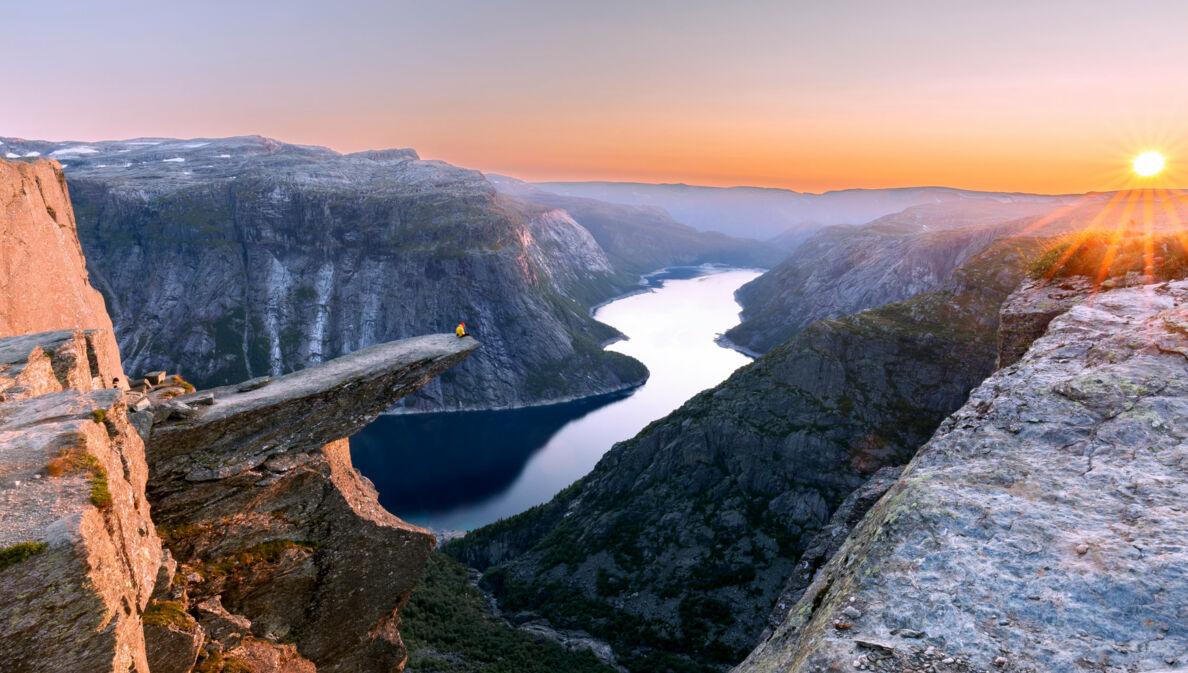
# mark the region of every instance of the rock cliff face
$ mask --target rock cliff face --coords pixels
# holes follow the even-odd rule
[[[0,338],[0,624],[0,656],[4,670],[45,670],[87,673],[312,673],[322,671],[401,670],[406,654],[398,632],[400,613],[433,545],[433,535],[399,520],[379,507],[374,488],[351,467],[347,437],[387,407],[466,358],[478,343],[446,334],[381,344],[285,376],[255,379],[238,386],[173,397],[165,386],[148,396],[109,385],[121,364],[102,350],[115,341],[103,330],[70,329]],[[40,212],[12,210],[5,232],[18,232],[23,248],[63,264],[56,285],[41,293],[18,292],[0,297],[0,315],[35,320],[54,315],[57,301],[70,310],[69,298],[98,299],[88,283],[73,233],[42,226]],[[26,265],[1,266],[0,287],[18,287],[31,276]],[[41,184],[41,203],[68,204],[60,181]],[[19,195],[30,183],[15,169],[0,189]],[[77,314],[56,315],[57,321],[92,324],[83,301]]]
[[[964,403],[966,393],[994,369],[997,307],[1023,276],[1015,250],[972,260],[951,280],[951,288],[837,320],[819,321],[731,377],[609,451],[590,474],[541,507],[474,532],[445,546],[447,552],[482,570],[505,610],[530,610],[565,628],[580,628],[612,642],[621,662],[632,670],[722,670],[744,656],[767,626],[769,613],[801,555],[836,508],[879,467],[905,463],[944,417]]]
[[[176,370],[201,387],[287,372],[379,342],[448,330],[465,320],[486,345],[475,357],[403,403],[417,410],[504,408],[559,401],[625,389],[642,383],[647,373],[638,362],[597,347],[616,333],[588,317],[588,307],[636,286],[637,274],[674,261],[773,262],[772,255],[756,242],[698,233],[667,219],[621,221],[612,215],[589,220],[614,257],[564,211],[498,193],[480,173],[418,158],[412,150],[389,150],[348,155],[256,137],[184,141],[157,139],[82,144],[2,139],[16,153],[35,151],[64,160],[92,276],[109,300],[121,350],[129,371]],[[643,232],[650,241],[645,247],[625,240]]]
[[[54,161],[41,159],[31,162],[0,161],[0,239],[4,243],[0,261],[0,335],[8,336],[71,328],[100,330],[92,337],[95,356],[112,376],[121,376],[119,353],[112,337],[112,324],[99,293],[89,285],[85,262],[78,240],[74,215],[62,171]]]
[[[395,399],[408,395],[476,350],[478,342],[449,335],[435,335],[369,347],[323,364],[274,379],[179,396],[159,414],[148,441],[150,476],[147,493],[166,543],[181,566],[172,599],[186,609],[200,612],[208,601],[218,600],[222,609],[247,621],[242,633],[266,642],[291,643],[321,671],[391,670],[400,666],[406,654],[398,632],[398,610],[405,604],[435,542],[432,534],[399,520],[379,506],[375,489],[352,468],[346,437],[373,420]]]
[[[941,672],[1002,670],[1044,672],[1162,670],[1183,665],[1188,646],[1186,555],[1182,542],[1188,527],[1183,505],[1188,417],[1188,282],[1177,282],[1104,292],[1056,317],[1023,358],[984,381],[961,410],[947,419],[792,608],[777,631],[738,667],[739,673],[766,671],[835,671],[919,668]]]
[[[90,383],[103,377],[86,356],[87,340],[81,331],[63,331],[0,339],[0,387],[5,387],[0,413],[0,573],[0,650],[6,670],[101,671],[149,673],[139,615],[148,606],[162,552],[144,495],[147,472],[143,443],[128,421],[122,390],[93,388]]]
[[[731,343],[760,354],[791,337],[813,321],[847,315],[942,288],[956,269],[993,242],[1029,227],[1038,217],[1059,208],[1063,199],[1019,196],[1013,200],[971,199],[912,207],[863,226],[839,226],[826,229],[804,242],[791,256],[760,277],[740,288],[736,295],[743,308],[742,323],[725,333]],[[1051,235],[1061,227],[1056,222],[1045,227],[1043,233]]]

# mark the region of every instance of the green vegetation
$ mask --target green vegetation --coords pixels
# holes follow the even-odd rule
[[[232,656],[224,655],[220,651],[204,649],[200,654],[200,658],[194,669],[194,673],[253,673],[253,669],[242,661]]]
[[[1063,237],[1031,262],[1027,273],[1031,278],[1083,276],[1098,279],[1118,277],[1134,271],[1143,275],[1149,271],[1156,282],[1188,277],[1188,242],[1174,235],[1149,237],[1141,233],[1120,229],[1112,232],[1101,231],[1083,232]]]
[[[108,485],[108,473],[97,457],[85,451],[85,440],[80,436],[76,436],[74,444],[67,448],[63,448],[46,466],[46,470],[51,477],[60,477],[64,475],[86,472],[90,475],[91,483],[90,501],[96,508],[104,509],[111,504],[112,498]],[[102,422],[101,418],[95,422]]]
[[[179,375],[175,374],[170,377],[170,379],[173,384],[181,386],[186,393],[191,393],[195,391],[195,386],[186,381]]]
[[[178,630],[186,632],[193,632],[196,622],[184,609],[180,603],[172,601],[156,601],[149,605],[142,617],[143,624],[167,627],[172,626]]]
[[[401,634],[409,650],[409,668],[421,672],[435,671],[501,673],[552,673],[556,671],[571,673],[611,673],[612,669],[600,661],[589,651],[570,651],[556,642],[535,638],[486,613],[484,597],[470,582],[466,566],[436,551],[431,555],[424,575],[414,590],[402,616]]]
[[[91,481],[91,491],[90,500],[91,504],[100,509],[104,509],[111,505],[112,499],[108,486],[107,471],[100,465],[92,474]]]
[[[47,544],[43,542],[36,542],[30,541],[17,544],[6,548],[0,549],[0,572],[31,557],[43,553],[47,548]]]
[[[280,539],[260,543],[249,548],[224,557],[219,560],[201,564],[194,570],[205,579],[210,579],[225,576],[236,570],[263,563],[276,563],[286,550],[293,549],[309,552],[316,550],[318,545],[314,542]]]
[[[106,418],[106,409],[96,409],[91,411],[92,418],[95,423],[103,423]]]

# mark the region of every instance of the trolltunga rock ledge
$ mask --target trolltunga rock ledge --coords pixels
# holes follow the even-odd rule
[[[1188,319],[1188,281],[1104,292],[1058,316],[1018,362],[997,372],[972,393],[967,404],[944,423],[785,616],[779,628],[734,670],[738,673],[924,669],[941,673],[1000,671],[1056,673],[1177,669],[1188,662]]]
[[[237,652],[246,643],[270,643],[270,652],[287,645],[323,673],[400,670],[407,654],[398,632],[399,614],[419,578],[436,539],[428,531],[404,522],[381,507],[374,487],[351,466],[347,437],[375,419],[382,411],[467,357],[480,345],[474,339],[438,334],[376,345],[291,374],[180,396],[153,408],[155,418],[146,447],[149,468],[148,494],[154,519],[179,567],[169,597],[191,612],[214,600],[250,630],[231,639],[209,631],[205,651]]]
[[[480,346],[474,338],[437,334],[378,344],[284,376],[258,379],[176,398],[174,402],[189,409],[154,424],[149,449],[155,482],[179,476],[190,482],[220,479],[253,469],[275,454],[305,452],[356,433],[399,399],[424,386],[429,380],[463,360]],[[210,405],[194,404],[212,393],[215,402]]]

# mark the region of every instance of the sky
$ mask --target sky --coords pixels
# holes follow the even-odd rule
[[[1131,157],[1153,148],[1168,155],[1167,181],[1185,164],[1179,187],[1188,185],[1188,73],[1188,3],[1143,1],[864,2],[471,0],[125,2],[0,0],[7,63],[0,107],[0,135],[49,140],[100,140],[152,136],[192,138],[260,134],[288,142],[321,145],[342,151],[412,146],[424,157],[531,180],[607,180],[780,187],[812,192],[839,188],[938,185],[975,189],[1064,193],[1125,187]]]

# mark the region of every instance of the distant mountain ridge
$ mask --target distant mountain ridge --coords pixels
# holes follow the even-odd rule
[[[779,243],[789,251],[814,232],[826,226],[842,224],[862,224],[913,206],[972,198],[979,199],[993,198],[1006,202],[1044,201],[1055,197],[1023,193],[983,192],[943,187],[916,187],[877,189],[851,189],[814,194],[775,188],[745,187],[714,187],[679,184],[658,184],[627,182],[537,182],[534,186],[560,195],[591,198],[614,203],[664,208],[674,219],[703,231],[716,231],[735,236],[765,240],[780,237]]]

